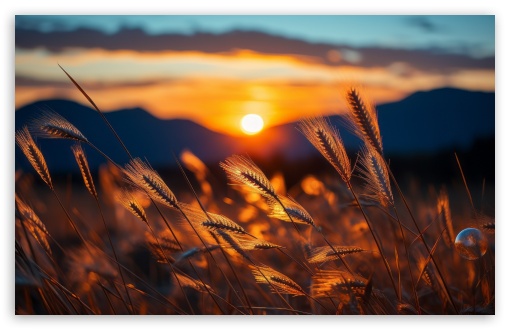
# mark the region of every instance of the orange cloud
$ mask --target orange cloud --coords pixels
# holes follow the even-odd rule
[[[181,118],[190,119],[216,131],[238,135],[243,134],[238,123],[246,113],[257,113],[262,116],[267,127],[298,120],[304,116],[340,113],[345,109],[339,94],[342,84],[351,81],[362,82],[376,104],[395,101],[417,90],[427,90],[446,86],[477,90],[494,91],[494,70],[489,69],[467,70],[447,72],[424,72],[407,63],[396,62],[386,67],[334,66],[325,65],[311,57],[300,57],[289,55],[268,55],[245,51],[217,54],[208,54],[196,52],[151,52],[141,53],[133,51],[75,50],[54,54],[43,50],[25,51],[18,49],[16,55],[16,76],[27,78],[16,85],[16,108],[40,99],[57,98],[69,98],[82,103],[86,102],[82,95],[75,89],[56,65],[61,63],[87,91],[100,107],[106,111],[122,108],[141,107],[161,118]],[[25,83],[31,79],[36,83]]]

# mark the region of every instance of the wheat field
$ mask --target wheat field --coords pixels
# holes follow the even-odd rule
[[[354,157],[346,151],[339,130],[324,117],[305,117],[296,127],[330,166],[327,172],[305,175],[291,186],[286,184],[283,173],[276,168],[265,171],[248,155],[232,155],[220,163],[221,176],[214,176],[209,168],[189,150],[175,156],[180,172],[160,173],[145,159],[133,157],[118,136],[118,148],[124,149],[131,161],[121,165],[102,151],[103,146],[94,144],[68,120],[54,112],[46,111],[29,126],[16,132],[16,143],[35,170],[31,173],[16,172],[15,219],[15,314],[54,314],[275,315],[374,314],[378,315],[495,314],[495,219],[472,200],[482,192],[469,189],[461,161],[455,154],[460,174],[457,186],[410,190],[399,181],[383,151],[384,128],[379,126],[376,109],[360,87],[349,86],[340,92],[349,108],[349,116],[343,118],[347,128],[358,136],[363,145]],[[55,179],[47,166],[44,149],[38,148],[37,139],[69,139],[69,152],[73,153],[81,175],[80,182],[69,187],[63,179]],[[90,171],[84,146],[102,155],[107,162],[96,174]],[[95,103],[72,77],[64,71],[96,110],[98,123],[106,122],[114,135],[115,130]]]

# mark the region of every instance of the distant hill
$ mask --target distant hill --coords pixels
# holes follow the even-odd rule
[[[382,132],[385,151],[392,153],[411,153],[436,152],[442,149],[455,147],[461,149],[468,148],[475,139],[489,137],[495,135],[495,93],[473,92],[456,89],[445,88],[426,92],[418,92],[398,102],[378,106],[380,127]]]
[[[494,137],[495,129],[495,93],[475,92],[445,88],[424,92],[418,92],[398,102],[377,106],[385,154],[399,156],[441,152],[452,148],[466,149],[478,138]],[[239,137],[233,138],[210,130],[189,120],[159,120],[141,108],[114,111],[105,114],[108,119],[133,155],[147,159],[154,167],[175,166],[172,153],[178,154],[186,147],[207,163],[216,163],[235,153],[246,153],[256,158],[280,157],[289,160],[304,159],[318,154],[296,128],[296,122],[270,128],[255,136]],[[75,102],[64,100],[44,100],[25,106],[17,110],[15,116],[15,130],[30,123],[43,110],[50,109],[62,115],[76,126],[90,141],[94,143],[119,164],[124,164],[129,160],[121,147],[95,110]],[[73,142],[58,140],[39,139],[38,142],[52,171],[76,171],[77,167],[69,147]],[[347,149],[356,150],[360,143],[358,139],[347,132],[338,116],[329,118],[339,128]],[[90,148],[86,150],[92,169],[96,169],[105,160]],[[16,169],[21,168],[30,171],[30,166],[20,150],[16,148]]]

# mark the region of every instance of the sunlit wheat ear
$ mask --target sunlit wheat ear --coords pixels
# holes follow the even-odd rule
[[[208,212],[206,214],[200,209],[181,203],[179,204],[182,210],[187,214],[189,219],[195,224],[207,230],[213,232],[218,230],[222,230],[227,232],[239,234],[247,234],[244,228],[232,220],[222,215],[212,213]]]
[[[131,193],[128,189],[122,189],[122,191],[116,196],[119,203],[130,212],[135,216],[144,222],[148,223],[147,217],[144,209],[141,205]]]
[[[255,278],[258,283],[263,283],[267,284],[268,280],[271,284],[271,289],[273,292],[276,290],[280,293],[290,294],[296,296],[300,296],[306,294],[304,290],[295,282],[287,276],[278,272],[271,268],[266,266],[257,267],[249,265]]]
[[[347,255],[360,253],[364,252],[368,252],[368,251],[359,247],[353,246],[333,246],[336,252],[332,250],[330,246],[319,247],[315,248],[310,251],[310,255],[307,259],[309,263],[322,263],[338,259],[338,255],[345,256]]]
[[[225,171],[228,177],[232,183],[245,185],[249,187],[254,191],[270,199],[277,199],[276,193],[268,178],[265,175],[249,158],[238,155],[234,155],[229,157],[223,162],[219,164]]]
[[[48,111],[43,113],[39,118],[32,122],[31,127],[43,137],[52,138],[56,138],[69,139],[83,142],[88,143],[87,138],[72,124],[66,119],[57,113],[52,111]]]
[[[132,160],[125,166],[124,173],[130,182],[137,187],[145,191],[153,199],[169,207],[178,207],[176,198],[172,191],[168,187],[158,173],[140,159],[136,158]]]
[[[240,237],[237,237],[239,243],[243,250],[248,250],[246,251],[255,250],[268,250],[280,248],[284,248],[282,246],[260,239],[249,236],[244,235]]]
[[[324,297],[334,293],[347,294],[353,293],[357,295],[363,295],[367,286],[367,280],[360,276],[351,274],[347,272],[336,270],[323,270],[312,277],[312,295],[316,297]]]
[[[361,91],[359,87],[348,87],[345,92],[345,96],[349,110],[349,117],[354,133],[368,145],[372,146],[378,153],[383,154],[383,147],[376,110],[374,106],[369,102],[366,99]]]
[[[32,208],[22,200],[15,194],[15,211],[16,217],[20,219],[20,221],[24,221],[25,226],[37,242],[41,245],[48,255],[52,255],[52,253],[48,240],[49,233],[46,228]]]
[[[290,198],[279,196],[279,199],[283,205],[283,206],[277,201],[273,200],[269,200],[268,203],[270,209],[269,216],[280,220],[290,222],[289,215],[295,223],[305,224],[308,225],[315,226],[314,221],[310,214],[299,204],[294,200]]]
[[[232,249],[235,251],[247,260],[251,262],[252,260],[250,256],[249,256],[236,236],[237,235],[221,230],[216,230],[214,234],[223,242],[222,245]]]
[[[362,153],[359,169],[369,194],[367,197],[376,200],[384,206],[394,205],[394,200],[391,188],[388,171],[385,165],[384,160],[380,154],[370,147],[364,147]]]
[[[88,163],[85,153],[80,144],[77,144],[71,147],[76,161],[79,167],[85,185],[90,194],[97,198],[98,198],[97,192],[95,187]]]
[[[450,247],[452,246],[455,240],[455,234],[453,226],[450,207],[448,194],[444,186],[441,190],[437,200],[437,214],[440,219],[440,223],[447,229],[443,233],[443,238],[447,246]]]
[[[187,276],[175,272],[175,276],[177,276],[179,283],[184,287],[189,287],[199,292],[214,292],[210,286],[206,284],[205,285],[201,282]],[[174,276],[172,276],[172,280],[176,283],[176,280]],[[174,284],[178,285],[177,283]]]
[[[205,227],[209,230],[213,230],[214,231],[219,229],[220,230],[231,232],[239,234],[248,234],[241,226],[237,224],[233,221],[224,216],[216,214],[208,213],[209,217],[200,223],[201,225]]]
[[[168,233],[163,232],[157,235],[160,238],[156,239],[151,233],[146,232],[145,235],[147,246],[152,254],[156,259],[157,263],[167,263],[168,261],[173,262],[174,260],[170,255],[180,250],[178,244],[168,235],[172,235],[168,232]]]
[[[322,117],[303,119],[299,124],[299,129],[318,151],[323,155],[339,174],[344,181],[349,182],[351,175],[351,165],[344,146],[343,142],[337,129],[328,122]]]
[[[45,160],[41,151],[37,146],[30,133],[26,126],[20,130],[16,132],[15,137],[17,144],[24,154],[29,161],[32,166],[36,171],[44,182],[53,190],[52,180]]]

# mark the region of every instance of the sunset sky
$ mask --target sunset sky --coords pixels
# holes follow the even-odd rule
[[[339,93],[344,84],[353,82],[365,86],[375,103],[395,102],[416,91],[433,89],[447,86],[478,91],[495,91],[495,16],[18,16],[16,17],[15,54],[16,93],[15,104],[17,108],[41,99],[66,98],[85,103],[85,99],[72,85],[57,64],[61,65],[79,82],[102,109],[107,111],[140,106],[160,118],[184,118],[193,120],[215,131],[243,134],[239,124],[244,114],[255,113],[262,117],[266,126],[278,125],[310,115],[340,113],[345,109]]]

